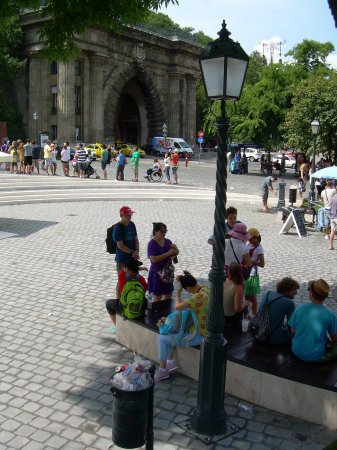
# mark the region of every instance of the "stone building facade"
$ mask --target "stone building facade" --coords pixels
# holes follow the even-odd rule
[[[198,61],[198,57],[202,47],[176,39],[168,39],[135,27],[125,27],[122,33],[118,35],[95,29],[88,30],[84,35],[75,38],[81,53],[77,59],[66,64],[58,62],[51,63],[39,57],[43,44],[39,39],[38,30],[41,20],[38,14],[29,12],[20,16],[25,38],[25,51],[28,62],[28,69],[25,93],[27,101],[23,102],[27,136],[32,136],[41,131],[48,131],[52,139],[60,143],[66,140],[73,142],[79,141],[90,142],[113,143],[120,141],[141,145],[151,141],[152,136],[161,136],[163,123],[167,124],[169,136],[183,137],[189,142],[194,142],[196,135],[196,83],[200,75]]]

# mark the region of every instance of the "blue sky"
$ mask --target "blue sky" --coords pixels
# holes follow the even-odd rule
[[[232,33],[231,38],[241,44],[245,51],[249,54],[256,49],[262,50],[261,42],[270,43],[265,48],[266,57],[271,57],[267,53],[271,42],[282,42],[282,53],[285,53],[306,38],[322,42],[331,41],[337,50],[337,31],[327,0],[184,0],[179,0],[179,6],[171,5],[166,9],[164,8],[160,11],[170,16],[174,22],[178,23],[182,26],[191,26],[197,31],[201,30],[207,35],[216,38],[217,32],[221,29],[222,19],[226,20],[228,30]],[[329,61],[337,69],[337,52],[335,52]],[[278,59],[278,51],[274,50],[274,60]]]

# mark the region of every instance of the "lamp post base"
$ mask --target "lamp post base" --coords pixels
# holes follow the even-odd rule
[[[193,412],[192,419],[192,427],[198,433],[209,435],[216,435],[225,433],[227,428],[226,423],[226,415],[224,407],[224,397],[226,368],[227,352],[228,342],[221,336],[222,339],[217,339],[217,335],[214,336],[216,342],[208,342],[206,338],[201,347],[200,356],[201,361],[199,373],[199,385],[203,386],[203,389],[198,391],[198,403]]]
[[[200,433],[195,432],[193,428],[191,423],[191,419],[187,419],[181,422],[177,422],[176,425],[177,425],[186,432],[186,434],[194,439],[197,439],[203,442],[204,444],[209,445],[214,444],[240,431],[240,428],[233,424],[228,421],[225,426],[225,430],[223,433],[211,436]]]

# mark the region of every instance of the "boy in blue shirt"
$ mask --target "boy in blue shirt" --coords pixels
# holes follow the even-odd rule
[[[293,335],[292,344],[292,352],[299,358],[307,362],[322,361],[326,361],[337,358],[337,317],[334,313],[323,306],[324,299],[328,297],[329,291],[329,286],[323,278],[318,280],[310,281],[308,287],[309,296],[311,303],[300,305],[295,311],[290,318],[289,323]],[[329,335],[330,343],[327,335]]]

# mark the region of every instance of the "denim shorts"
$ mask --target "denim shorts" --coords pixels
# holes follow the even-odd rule
[[[86,166],[85,162],[78,162],[78,170],[83,171],[84,171]]]

